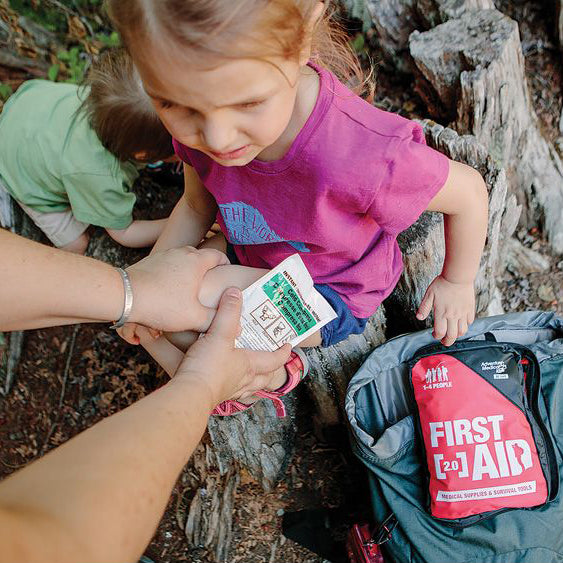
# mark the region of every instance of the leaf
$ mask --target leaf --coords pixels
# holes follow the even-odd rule
[[[47,76],[49,80],[55,82],[58,76],[60,68],[60,64],[53,64],[48,70]]]
[[[0,100],[5,101],[12,95],[13,91],[10,85],[9,84],[5,84],[0,82]]]
[[[76,65],[79,63],[79,48],[77,47],[72,47],[69,53],[69,61],[71,66]]]
[[[57,53],[57,57],[60,61],[64,62],[68,62],[70,60],[70,56],[69,52],[65,50],[62,50]]]
[[[352,46],[354,50],[356,53],[360,53],[364,50],[365,44],[365,40],[363,34],[358,34],[352,41]]]
[[[85,26],[78,16],[70,16],[68,19],[68,33],[69,37],[75,39],[80,40],[86,37],[87,31]]]
[[[99,33],[96,35],[96,39],[100,42],[107,47],[118,47],[121,43],[119,34],[115,30],[111,34]]]
[[[118,32],[114,31],[110,34],[109,41],[109,46],[119,46],[121,42],[121,40]]]

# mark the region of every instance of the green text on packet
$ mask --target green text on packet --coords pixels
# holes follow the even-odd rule
[[[309,312],[296,292],[284,276],[280,273],[278,273],[262,286],[263,290],[270,299],[279,310],[288,323],[291,325],[298,335],[303,334],[316,325],[316,321]]]

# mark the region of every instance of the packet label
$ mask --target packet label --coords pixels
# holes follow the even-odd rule
[[[242,332],[236,342],[238,348],[273,351],[279,348],[288,342],[295,346],[338,316],[319,292],[315,290],[313,281],[304,263],[297,253],[286,259],[260,279],[243,291],[243,303],[241,319]]]

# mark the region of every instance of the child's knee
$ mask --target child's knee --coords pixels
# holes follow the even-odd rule
[[[81,255],[85,253],[89,243],[89,236],[85,231],[76,239],[70,243],[69,243],[59,248],[63,250]]]
[[[299,347],[303,348],[308,347],[316,347],[321,346],[322,342],[322,338],[321,331],[318,331],[308,337],[300,343],[299,342]]]
[[[198,249],[215,249],[226,254],[227,250],[227,242],[225,236],[220,232],[207,238],[199,245]]]
[[[199,333],[190,331],[183,332],[169,332],[165,333],[166,339],[180,350],[185,353],[190,346],[195,342],[196,342],[199,336]]]

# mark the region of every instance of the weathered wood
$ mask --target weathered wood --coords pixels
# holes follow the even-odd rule
[[[240,479],[238,472],[233,470],[223,477],[213,474],[207,474],[204,485],[200,487],[195,491],[189,510],[185,526],[185,532],[188,542],[193,546],[205,548],[214,554],[215,561],[221,563],[229,561],[229,550],[232,542],[233,526],[234,503],[236,492]]]
[[[416,0],[416,8],[421,20],[425,23],[426,29],[430,29],[448,20],[458,18],[465,14],[475,10],[490,9],[494,9],[494,0]]]
[[[43,61],[20,56],[4,51],[0,51],[0,65],[16,69],[23,69],[35,76],[45,76],[50,65]]]
[[[24,331],[14,331],[7,335],[0,332],[0,344],[0,394],[6,396],[10,393],[14,380],[17,368],[23,351],[24,335]]]
[[[413,32],[410,37],[410,52],[418,70],[418,91],[433,112],[443,119],[452,119],[452,127],[461,133],[473,134],[506,170],[511,191],[524,207],[523,224],[529,227],[538,223],[542,224],[552,247],[557,253],[563,253],[563,164],[554,147],[543,138],[538,127],[538,121],[532,106],[524,71],[524,65],[517,23],[496,10],[480,10],[444,23],[427,32]]]
[[[42,26],[36,23],[32,20],[21,15],[18,19],[18,25],[28,34],[37,50],[37,55],[41,57],[46,57],[50,51],[63,48],[62,47],[55,33],[49,31]]]
[[[373,29],[376,43],[380,48],[384,58],[391,64],[393,68],[402,72],[412,72],[412,66],[408,50],[408,42],[410,34],[416,30],[427,30],[452,18],[456,18],[470,10],[490,8],[494,8],[493,0],[341,0],[342,4],[351,16],[363,20],[365,30]]]
[[[311,375],[306,381],[306,385],[310,392],[310,396],[315,406],[315,424],[319,430],[324,426],[331,426],[339,424],[345,424],[346,419],[343,410],[344,399],[347,386],[350,379],[360,366],[366,356],[378,345],[385,341],[386,318],[384,308],[380,307],[369,321],[363,334],[359,335],[353,335],[344,341],[328,348],[314,348],[306,350],[311,368]]]
[[[0,226],[3,228],[9,229],[11,230],[14,224],[14,220],[12,208],[12,200],[9,194],[0,186]]]
[[[211,417],[207,428],[214,447],[214,453],[221,473],[228,471],[235,462],[246,469],[266,491],[271,490],[277,482],[291,459],[295,433],[295,406],[296,394],[292,394],[283,399],[289,416],[277,419],[272,402],[263,400],[257,403],[252,409],[231,417]]]
[[[515,275],[522,276],[527,276],[532,273],[548,272],[550,268],[550,259],[537,252],[530,248],[524,246],[521,242],[514,238],[511,238],[506,245],[506,261],[507,269]]]

